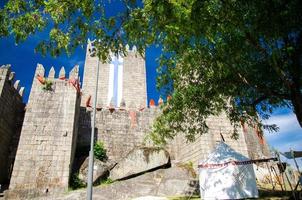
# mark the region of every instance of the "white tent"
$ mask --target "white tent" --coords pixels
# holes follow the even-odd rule
[[[200,193],[202,199],[231,199],[254,198],[258,198],[258,190],[256,184],[256,180],[254,171],[250,159],[237,152],[223,142],[222,142],[217,145],[215,149],[208,157],[205,161],[199,164],[200,173],[199,177],[200,185]]]

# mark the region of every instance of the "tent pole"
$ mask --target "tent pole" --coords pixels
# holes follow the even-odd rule
[[[270,175],[270,179],[272,186],[273,192],[275,189],[275,187],[273,182],[273,178],[271,173],[271,169],[270,171],[267,161],[266,164],[266,165]]]
[[[300,175],[301,175],[301,173],[299,169],[299,167],[295,158],[294,153],[291,148],[291,153],[293,157],[297,170]]]
[[[295,200],[296,200],[295,192],[294,191],[288,177],[282,164],[280,159],[280,155],[278,151],[277,152],[277,157],[279,162],[282,169],[283,172],[284,170],[283,174],[284,173],[288,182],[293,196]],[[284,182],[284,188],[285,186],[285,180]],[[286,191],[286,188],[285,189]]]
[[[297,170],[299,174],[297,185],[295,186],[294,191],[296,191],[300,183],[301,171],[300,173],[299,167],[295,158],[294,153],[291,148],[290,150],[295,163]]]
[[[283,186],[284,186],[284,190],[287,191],[286,186],[284,175],[285,170],[281,161],[279,152],[275,152],[277,153],[278,162],[281,168],[282,172],[280,172],[282,180]]]
[[[282,172],[281,174],[282,180],[284,187],[285,191],[287,191],[286,184],[284,176],[284,173],[286,172]],[[282,165],[282,164],[281,163],[281,165]]]
[[[282,184],[279,178],[278,173],[277,173],[275,168],[272,166],[271,167],[271,168],[275,175],[277,181],[280,186],[282,191],[284,191]]]

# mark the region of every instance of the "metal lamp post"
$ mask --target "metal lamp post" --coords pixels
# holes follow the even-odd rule
[[[92,200],[93,181],[93,177],[94,159],[94,144],[95,126],[96,111],[97,99],[98,84],[99,74],[99,59],[98,57],[97,64],[96,83],[94,98],[93,109],[93,114],[91,128],[91,141],[89,155],[88,177],[87,184],[87,200]],[[96,48],[92,46],[92,42],[89,41],[89,53],[91,57],[97,56],[97,50]]]

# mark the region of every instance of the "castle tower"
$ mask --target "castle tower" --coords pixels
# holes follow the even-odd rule
[[[135,46],[131,50],[127,49],[127,55],[126,57],[111,55],[111,62],[105,63],[100,62],[99,80],[98,87],[98,94],[97,107],[120,107],[123,103],[123,107],[130,108],[146,107],[147,105],[146,77],[145,60],[138,53]],[[91,42],[89,40],[87,47],[82,90],[83,94],[82,103],[83,107],[90,97],[92,101],[95,92],[96,76],[96,71],[98,62],[98,58],[95,54],[96,50]]]
[[[49,73],[48,78],[44,78],[45,71],[43,66],[38,64],[35,74],[27,107],[16,157],[10,184],[7,196],[10,199],[30,199],[36,196],[47,195],[51,195],[60,191],[66,191],[68,188],[69,176],[71,171],[74,154],[77,135],[77,128],[76,126],[78,118],[80,100],[78,80],[78,65],[69,73],[69,80],[65,79],[65,70],[61,69],[59,76],[61,78],[55,78],[55,70],[52,68]]]
[[[9,181],[11,172],[11,168],[13,164],[17,146],[21,130],[23,120],[24,112],[24,104],[22,101],[22,96],[24,91],[24,87],[20,87],[20,81],[18,80],[14,82],[14,72],[11,72],[10,65],[0,66],[0,184],[3,188]]]

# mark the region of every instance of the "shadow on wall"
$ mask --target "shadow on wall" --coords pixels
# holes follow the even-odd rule
[[[21,133],[25,112],[24,107],[25,109],[25,104],[23,104],[21,108],[17,111],[17,115],[16,119],[15,128],[16,131],[12,138],[11,144],[10,147],[10,156],[9,160],[10,164],[9,169],[9,179],[8,186],[10,181],[10,180],[13,170],[15,159],[17,152],[17,150],[21,134]]]
[[[79,124],[80,124],[79,128],[79,132],[78,137],[82,137],[83,138],[78,138],[78,140],[82,141],[84,137],[85,141],[84,143],[78,143],[76,149],[76,150],[73,167],[73,173],[79,171],[80,167],[89,155],[90,148],[91,132],[92,131],[91,126],[92,118],[91,120],[92,111],[89,111],[85,108],[81,107],[80,110],[80,120]],[[95,127],[94,142],[98,141],[98,129],[96,128]]]
[[[2,79],[2,84],[0,100],[0,163],[0,193],[6,189],[7,189],[10,182],[12,172],[19,142],[25,111],[25,105],[22,101],[22,96],[25,88],[20,89],[18,79],[14,84],[13,82],[14,72],[10,72],[9,67],[4,79]],[[9,74],[9,78],[7,78],[7,74]],[[0,77],[0,79],[4,77]]]

